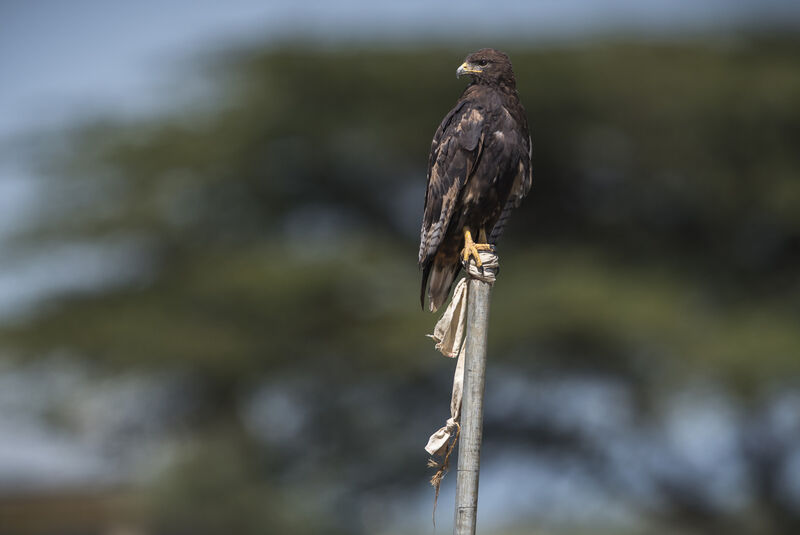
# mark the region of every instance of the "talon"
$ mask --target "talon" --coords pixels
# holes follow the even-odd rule
[[[482,267],[482,261],[480,257],[479,251],[493,251],[494,247],[490,244],[484,243],[475,243],[472,238],[471,233],[468,229],[465,229],[464,238],[465,243],[462,252],[462,258],[465,263],[468,262],[470,257],[474,258],[477,267]]]

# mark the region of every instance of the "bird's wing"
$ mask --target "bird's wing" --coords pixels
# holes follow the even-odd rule
[[[518,207],[532,186],[532,145],[530,135],[525,138],[524,135],[519,137],[519,142],[525,145],[518,163],[517,172],[509,196],[497,221],[493,227],[488,241],[494,245],[502,234],[507,220],[512,210]]]
[[[427,176],[427,189],[420,241],[419,262],[422,267],[434,256],[445,234],[456,207],[457,201],[464,186],[480,158],[483,145],[485,120],[481,108],[466,100],[459,103],[443,120],[433,139]]]

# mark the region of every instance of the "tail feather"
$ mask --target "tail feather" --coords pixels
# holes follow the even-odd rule
[[[446,300],[460,267],[458,262],[447,263],[442,261],[442,257],[438,254],[431,266],[429,266],[429,273],[426,271],[423,275],[423,284],[422,291],[424,297],[425,284],[429,275],[430,281],[428,289],[429,308],[431,312],[436,312]],[[424,298],[423,300],[423,309],[424,307]]]
[[[420,293],[420,303],[423,310],[425,309],[425,297],[427,286],[427,284],[432,266],[432,262],[428,262],[427,264],[423,266],[423,270],[421,286]]]

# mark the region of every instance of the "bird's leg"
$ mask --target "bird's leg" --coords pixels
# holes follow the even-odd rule
[[[462,257],[464,262],[468,262],[471,255],[475,260],[476,267],[482,267],[482,262],[480,258],[479,251],[484,250],[493,250],[492,245],[486,243],[486,235],[483,229],[479,232],[479,238],[483,243],[474,243],[470,230],[465,227],[464,232],[464,248],[462,251]]]
[[[488,243],[488,239],[484,228],[481,228],[479,232],[479,243],[475,244],[476,249],[480,251],[494,251],[494,246]]]
[[[462,251],[462,258],[464,262],[468,262],[470,257],[470,256],[474,257],[476,265],[481,268],[482,262],[480,258],[479,252],[472,238],[471,232],[468,228],[464,228],[464,248]]]

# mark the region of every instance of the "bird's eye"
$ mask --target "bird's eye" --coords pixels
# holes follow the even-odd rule
[[[488,61],[486,60],[481,60],[477,61],[477,63],[479,66],[484,67],[488,64]]]

